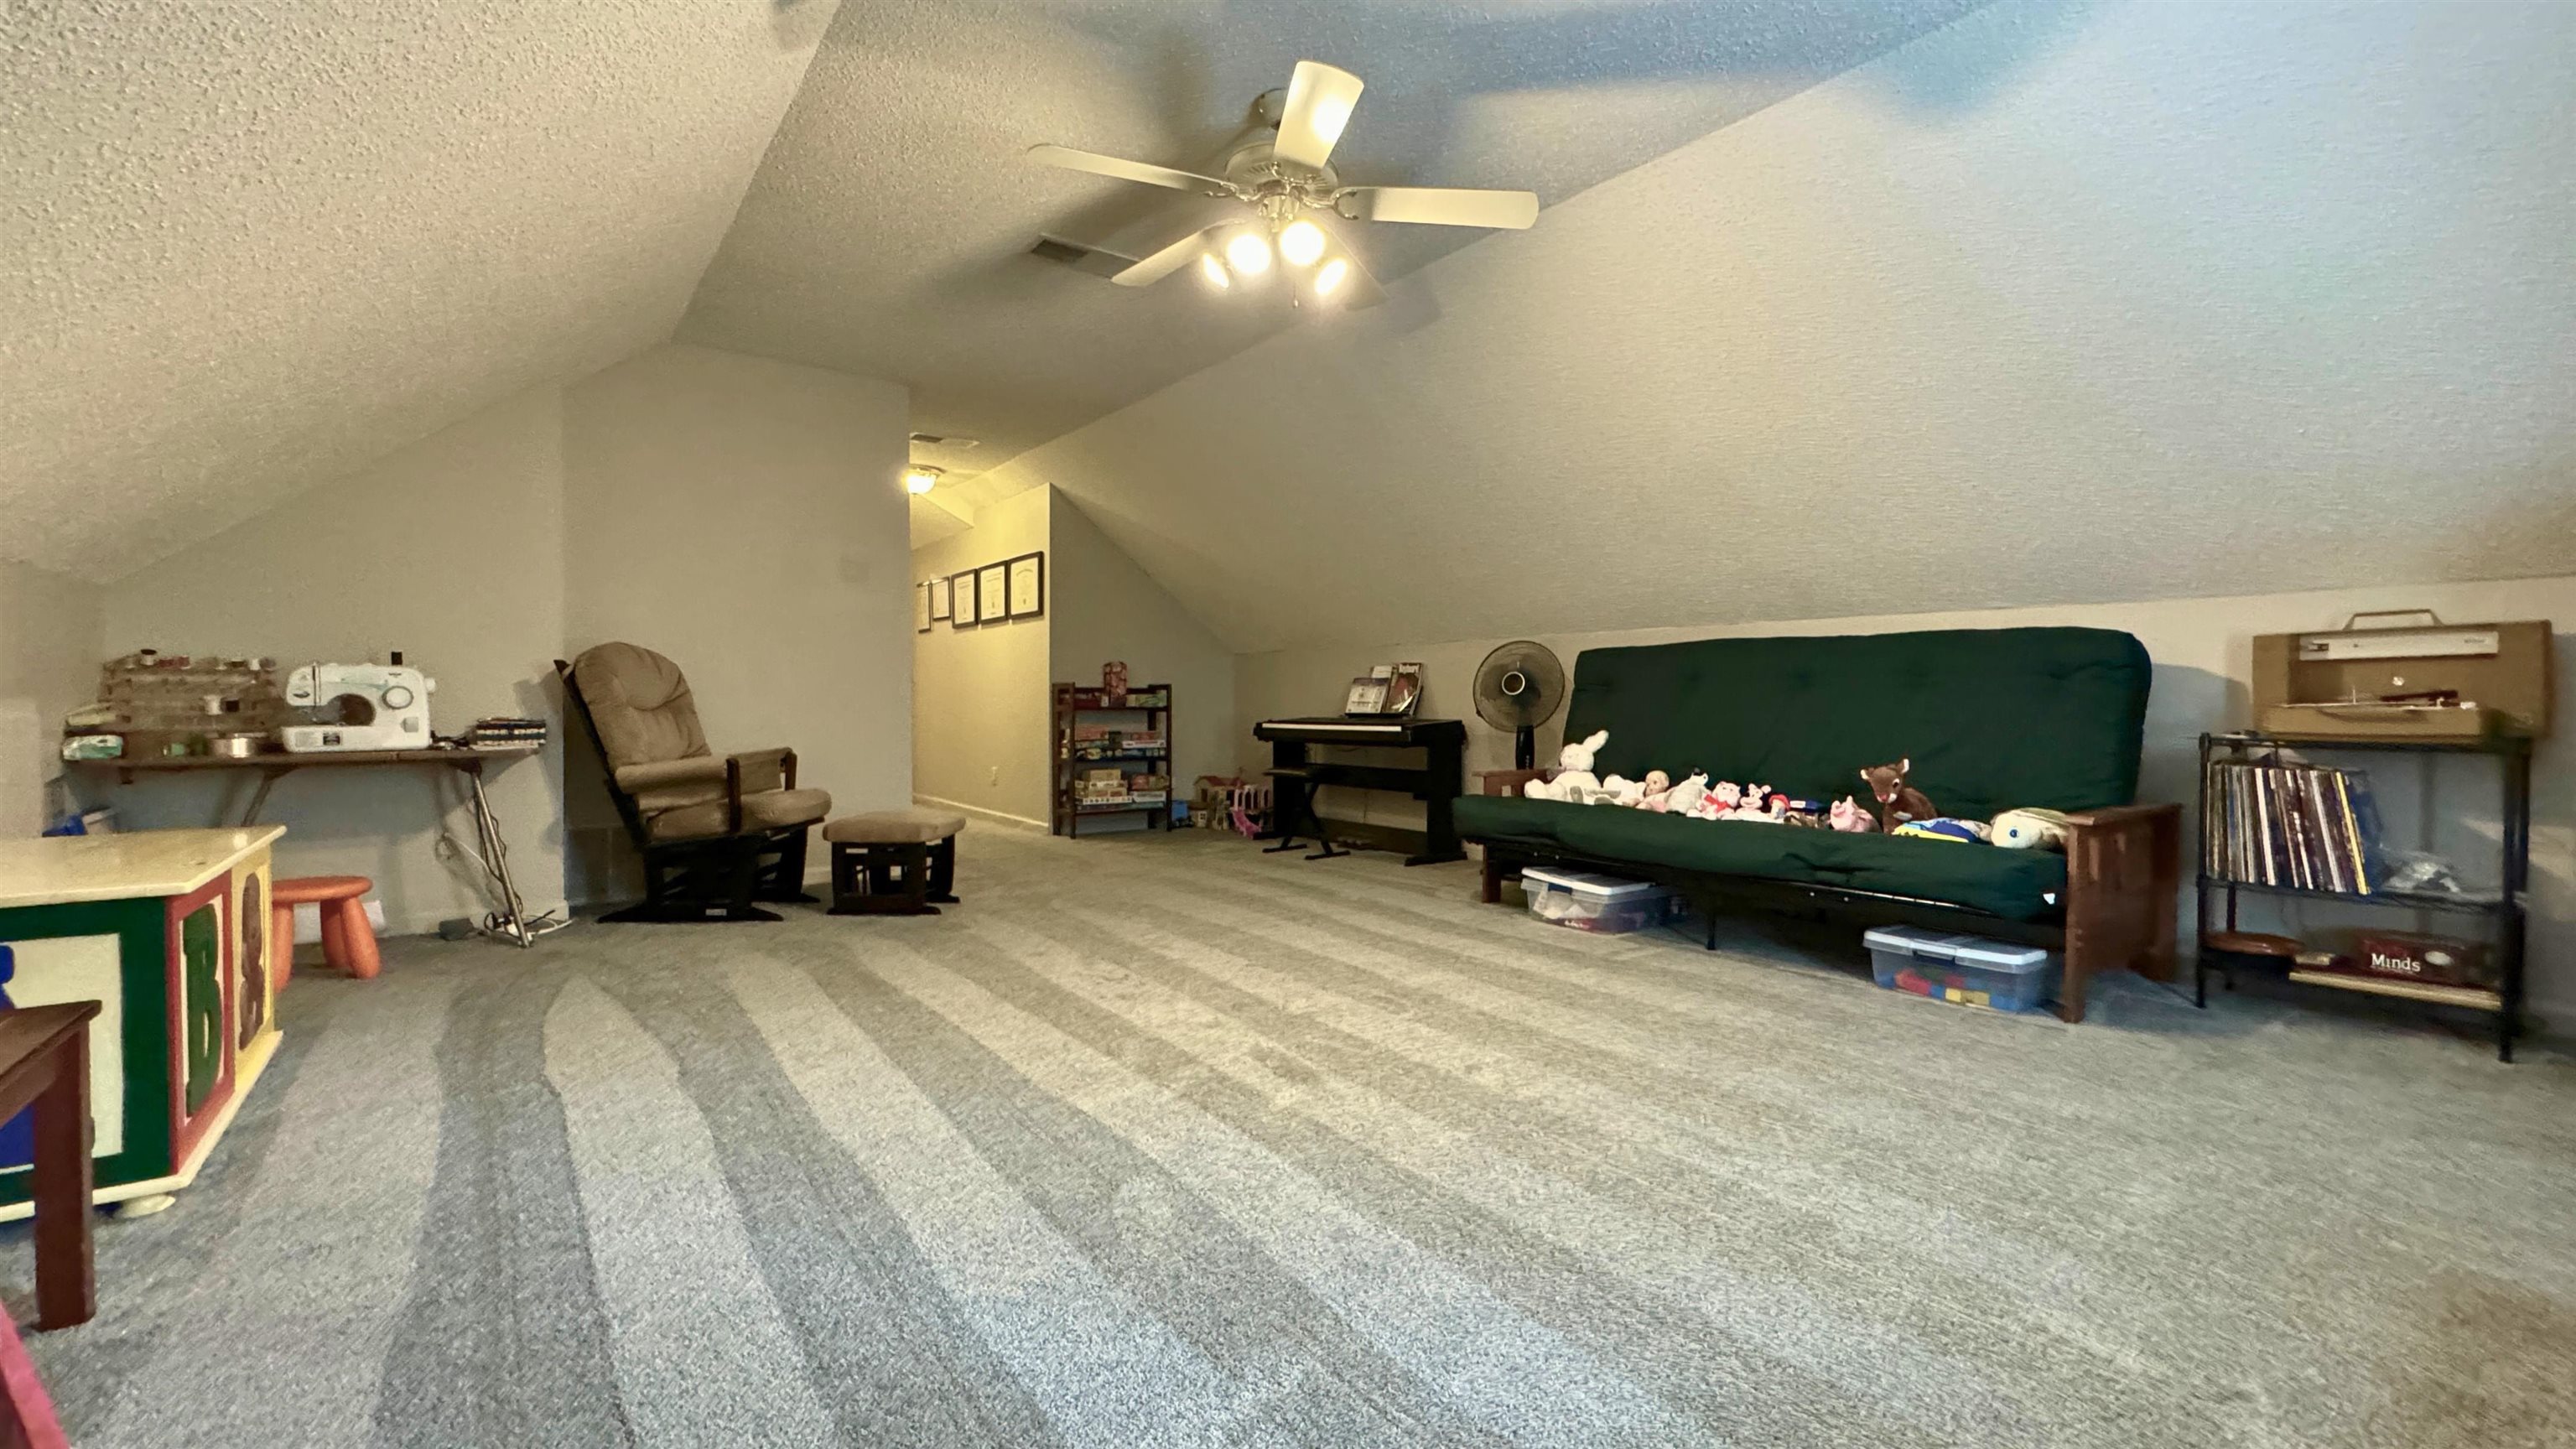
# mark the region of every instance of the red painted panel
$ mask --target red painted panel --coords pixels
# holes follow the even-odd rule
[[[229,915],[233,908],[234,877],[229,871],[187,895],[169,899],[165,936],[167,954],[172,1132],[172,1172],[189,1159],[213,1119],[229,1099],[233,1089],[233,930]],[[215,911],[214,1030],[221,1062],[211,1088],[193,1113],[188,1110],[189,1038],[193,1015],[188,998],[182,929],[187,918],[208,905]]]

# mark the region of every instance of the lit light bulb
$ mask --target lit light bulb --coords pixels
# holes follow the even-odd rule
[[[908,492],[915,495],[926,494],[935,487],[941,475],[940,469],[924,466],[915,466],[906,472],[904,481]]]
[[[1214,252],[1204,252],[1198,260],[1198,269],[1203,279],[1212,289],[1220,291],[1231,289],[1232,275]]]
[[[1225,254],[1226,260],[1237,274],[1248,277],[1261,275],[1269,269],[1272,260],[1270,244],[1266,237],[1257,232],[1245,231],[1239,233],[1227,243]]]
[[[1347,280],[1350,270],[1350,262],[1344,257],[1335,257],[1323,265],[1317,272],[1314,279],[1314,291],[1319,298],[1328,298]]]
[[[1326,249],[1327,239],[1322,229],[1310,220],[1300,219],[1289,224],[1278,236],[1277,244],[1280,255],[1291,264],[1301,267],[1310,266],[1320,259]]]

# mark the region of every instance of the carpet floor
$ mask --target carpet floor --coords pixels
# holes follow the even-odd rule
[[[1748,928],[1713,955],[1675,936],[1592,938],[1474,902],[1466,868],[1406,871],[1382,854],[1312,864],[1207,833],[1072,843],[981,828],[961,841],[963,905],[936,919],[795,918],[752,927],[577,926],[534,949],[397,940],[376,983],[301,975],[281,1006],[286,1043],[199,1182],[161,1216],[99,1225],[99,1318],[29,1342],[77,1443],[87,1446],[1080,1445],[2567,1446],[2576,1433],[2576,1063],[2538,1049],[2509,1069],[2472,1041],[2233,997],[2204,1014],[2146,984],[2117,987],[2085,1026],[1981,1014],[1881,992],[1848,965],[1808,962]]]

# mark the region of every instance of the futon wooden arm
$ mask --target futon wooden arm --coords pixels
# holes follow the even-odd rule
[[[1530,781],[1551,778],[1552,771],[1536,769],[1477,771],[1482,786],[1482,793],[1489,796],[1519,796],[1522,792],[1522,787]]]
[[[2062,1015],[2069,1021],[2082,1020],[2088,980],[2095,971],[2127,968],[2159,981],[2173,979],[2179,894],[2180,805],[2167,803],[2111,807],[2067,815],[2067,887]]]
[[[2140,822],[2171,818],[2178,823],[2180,806],[2176,804],[2145,804],[2120,807],[2109,807],[2088,811],[2069,813],[2067,820],[2070,829],[2108,828],[2133,828]]]

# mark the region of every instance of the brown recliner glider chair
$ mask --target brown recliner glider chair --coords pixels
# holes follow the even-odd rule
[[[632,644],[613,642],[592,647],[572,662],[554,661],[567,693],[606,764],[610,791],[631,839],[643,857],[647,900],[601,917],[607,921],[780,920],[754,902],[814,902],[802,887],[808,829],[829,814],[830,798],[825,791],[796,788],[796,754],[780,747],[716,757],[704,737],[686,678],[667,657]]]

